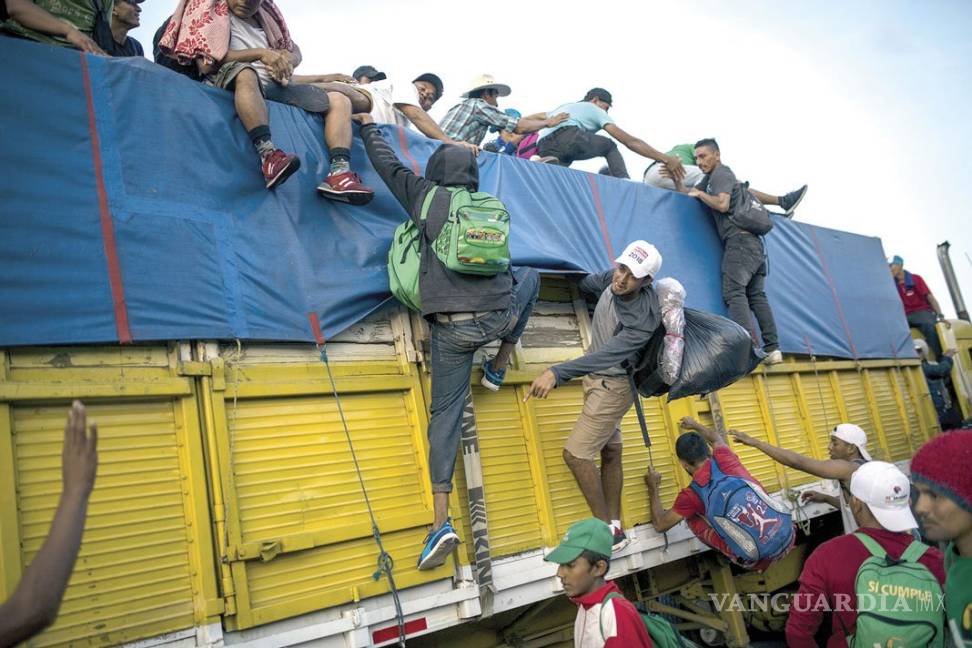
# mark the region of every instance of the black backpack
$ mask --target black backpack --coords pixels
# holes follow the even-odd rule
[[[732,223],[743,230],[758,236],[766,235],[774,226],[769,213],[758,199],[749,192],[749,183],[739,182],[733,187],[728,215]]]
[[[159,43],[171,20],[171,15],[162,24],[153,36],[153,58],[156,63],[190,78],[196,81],[202,81],[202,76],[199,72],[195,62],[185,65],[163,53],[160,49]]]

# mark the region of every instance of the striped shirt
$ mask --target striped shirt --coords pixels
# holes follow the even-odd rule
[[[494,127],[500,131],[514,131],[518,123],[518,119],[510,116],[501,110],[489,104],[484,100],[479,98],[472,98],[464,100],[450,109],[440,124],[441,129],[449,137],[457,141],[463,141],[477,145],[480,144],[490,126]]]

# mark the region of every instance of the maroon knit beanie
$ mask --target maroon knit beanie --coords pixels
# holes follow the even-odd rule
[[[921,447],[912,460],[910,467],[912,482],[925,484],[940,494],[948,497],[965,510],[972,513],[972,430],[957,430],[940,434]]]

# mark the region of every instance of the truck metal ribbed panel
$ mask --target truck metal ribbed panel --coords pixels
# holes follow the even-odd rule
[[[768,394],[768,404],[773,425],[776,431],[778,445],[812,457],[813,451],[806,433],[797,398],[793,388],[792,378],[788,375],[767,375],[765,381]],[[785,471],[788,486],[794,486],[818,480],[818,478],[801,471],[780,465],[780,468]]]
[[[756,394],[756,387],[753,377],[749,376],[740,380],[732,385],[719,391],[718,395],[727,429],[737,429],[758,438],[769,440],[763,421]],[[748,447],[732,444],[731,449],[739,455],[748,470],[762,485],[769,493],[781,489],[775,462],[762,452]]]
[[[44,646],[74,643],[93,645],[117,644],[193,626],[193,599],[180,464],[172,405],[167,401],[88,405],[89,420],[99,423],[99,466],[96,486],[91,497],[82,545],[56,624],[31,642],[34,646]],[[61,457],[66,404],[55,406],[12,408],[23,564],[31,563],[48,532],[61,492]]]
[[[873,422],[867,403],[866,395],[862,375],[854,371],[840,371],[838,375],[841,391],[840,396],[844,402],[847,414],[847,422],[853,423],[861,427],[866,432],[868,439],[868,450],[873,459],[889,461],[880,445],[876,427]]]

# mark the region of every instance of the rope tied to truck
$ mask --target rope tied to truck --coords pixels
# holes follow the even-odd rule
[[[328,376],[334,399],[346,438],[360,487],[370,519],[373,537],[378,549],[377,568],[371,577],[377,582],[383,574],[387,579],[394,603],[398,632],[398,646],[405,648],[406,635],[404,614],[398,590],[394,578],[394,561],[390,554],[384,549],[381,534],[363,478],[347,421],[327,354],[327,343],[321,331],[316,313],[311,313],[309,317],[320,358]]]

